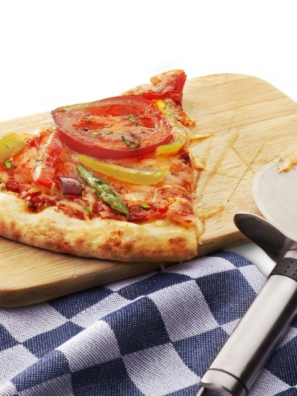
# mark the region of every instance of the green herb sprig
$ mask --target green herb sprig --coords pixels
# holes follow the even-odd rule
[[[136,149],[136,148],[140,147],[141,143],[140,140],[132,140],[128,138],[127,138],[124,136],[122,136],[122,140],[126,146],[132,149]]]

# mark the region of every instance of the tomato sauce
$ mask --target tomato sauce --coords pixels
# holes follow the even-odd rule
[[[157,147],[171,142],[173,138],[173,126],[169,119],[160,111],[156,104],[159,99],[169,100],[169,106],[175,106],[175,115],[182,125],[190,125],[191,121],[181,109],[182,91],[186,76],[180,70],[152,80],[153,85],[145,90],[134,91],[126,95],[102,100],[83,105],[69,106],[57,109],[52,112],[57,129],[45,128],[36,136],[26,135],[26,147],[11,159],[0,164],[1,188],[16,194],[25,201],[29,212],[38,213],[49,207],[54,207],[68,216],[81,220],[98,218],[141,223],[167,219],[176,224],[190,225],[195,218],[191,193],[195,187],[194,173],[188,151],[183,147],[177,155],[164,157],[154,155]],[[98,178],[98,183],[107,184],[124,202],[128,209],[128,215],[120,213],[99,197],[95,187],[93,190],[77,171],[77,166],[80,162],[75,154],[83,153],[121,166],[146,170],[167,168],[165,178],[155,185],[130,184],[126,182],[118,181],[94,171],[94,177]],[[56,183],[59,178],[75,178],[82,185],[81,196],[67,195],[61,191],[60,183]]]

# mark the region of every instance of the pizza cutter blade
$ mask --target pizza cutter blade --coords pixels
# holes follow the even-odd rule
[[[297,239],[297,166],[296,166],[287,172],[279,172],[277,168],[277,161],[274,161],[267,164],[258,171],[254,179],[253,188],[253,193],[254,199],[259,209],[265,218],[280,231],[289,238],[296,241]]]
[[[253,187],[253,193],[255,201],[259,209],[268,221],[252,214],[237,214],[234,220],[240,231],[260,246],[276,261],[276,265],[263,288],[257,296],[212,364],[201,380],[201,387],[197,396],[247,396],[252,387],[272,353],[283,338],[297,314],[297,167],[287,172],[278,172],[277,163],[273,162],[266,165],[256,174]]]

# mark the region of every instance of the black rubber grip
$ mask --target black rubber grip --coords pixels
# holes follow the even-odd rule
[[[297,259],[293,258],[285,257],[278,262],[271,273],[270,276],[275,275],[279,275],[286,276],[296,281],[297,283]]]

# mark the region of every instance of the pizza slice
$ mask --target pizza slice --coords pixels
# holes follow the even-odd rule
[[[194,207],[193,196],[196,187],[197,173],[193,164],[189,147],[193,135],[191,131],[195,124],[182,110],[182,97],[186,76],[182,70],[173,70],[151,78],[151,84],[138,87],[119,96],[88,103],[60,107],[52,112],[53,122],[34,134],[10,134],[0,139],[0,235],[19,242],[52,251],[81,256],[123,261],[178,262],[196,257],[199,239],[204,229],[203,223],[198,217]]]

